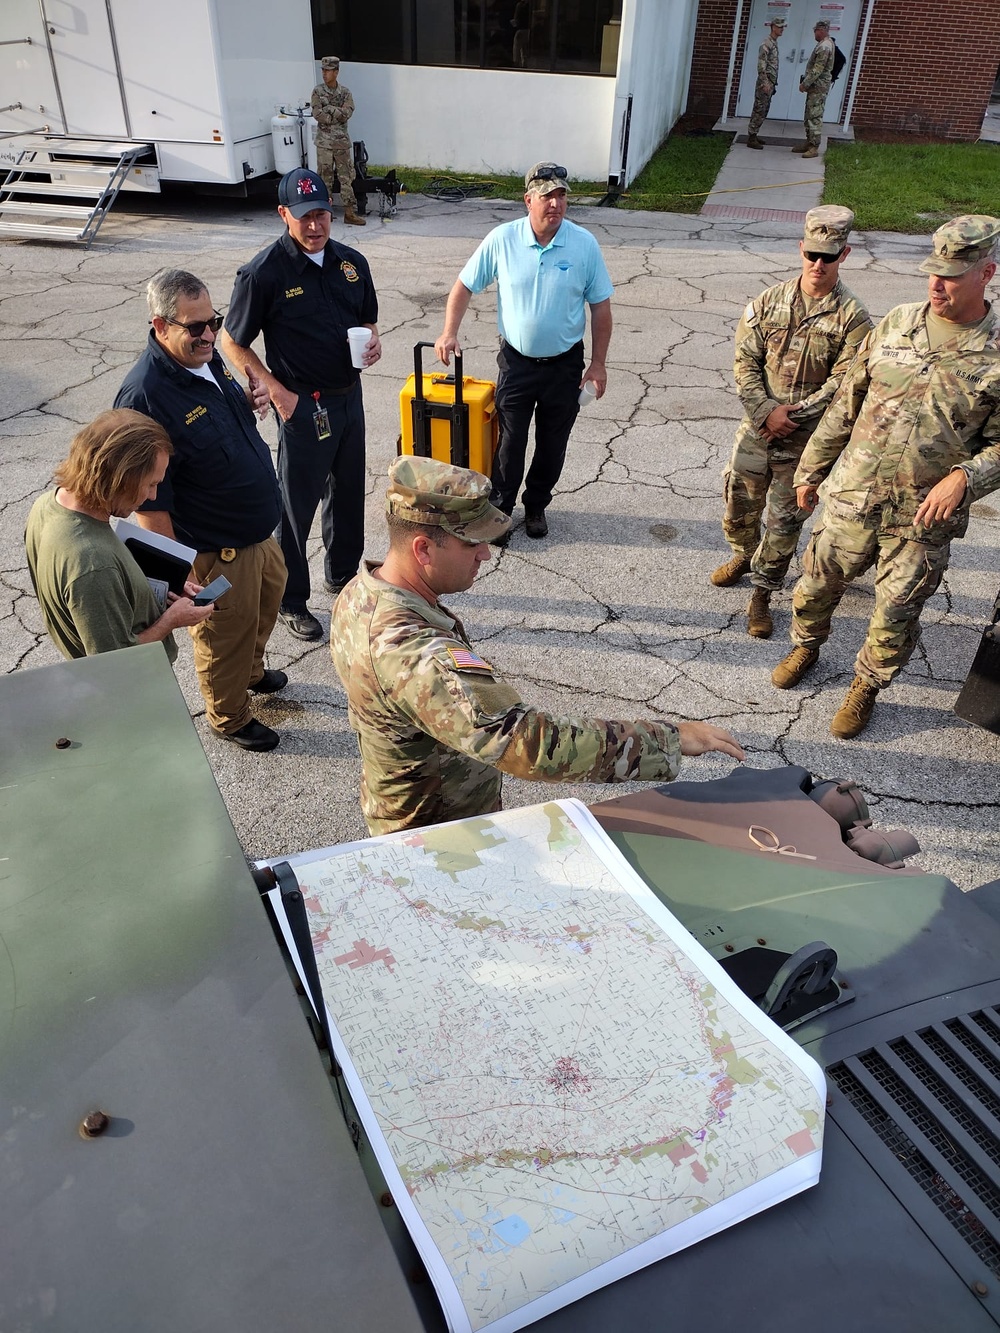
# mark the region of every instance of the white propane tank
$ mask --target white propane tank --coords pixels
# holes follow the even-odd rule
[[[272,140],[276,172],[281,175],[303,166],[303,159],[310,170],[317,171],[317,151],[315,142],[318,124],[307,107],[300,106],[291,112],[281,107],[271,121]]]
[[[318,122],[304,107],[302,134],[306,145],[308,169],[317,172],[317,154],[316,139],[318,128]]]
[[[296,115],[288,113],[281,107],[277,113],[271,120],[271,129],[275,171],[281,176],[302,166],[300,127]]]

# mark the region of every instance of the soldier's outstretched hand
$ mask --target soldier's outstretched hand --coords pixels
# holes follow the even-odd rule
[[[736,740],[726,731],[709,723],[694,721],[677,723],[682,755],[691,757],[714,751],[727,754],[739,761],[745,758],[744,752]]]

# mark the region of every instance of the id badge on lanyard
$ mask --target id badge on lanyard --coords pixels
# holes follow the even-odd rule
[[[319,405],[320,392],[316,391],[312,395],[316,405],[313,414],[313,422],[317,439],[321,441],[329,438],[331,434],[328,411]]]

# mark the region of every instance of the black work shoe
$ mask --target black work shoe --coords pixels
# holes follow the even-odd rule
[[[236,732],[230,733],[215,732],[221,738],[232,742],[247,750],[254,751],[270,751],[277,747],[280,741],[280,737],[278,733],[255,719],[252,719]]]
[[[311,641],[323,638],[323,630],[318,620],[304,608],[300,610],[279,610],[278,617],[292,635],[302,640]]]
[[[286,673],[276,669],[265,669],[263,674],[258,681],[249,685],[250,692],[257,694],[272,694],[284,689],[289,682]]]
[[[351,582],[354,576],[350,578],[336,581],[331,581],[325,578],[323,582],[324,589],[335,598],[342,592],[349,582]]]
[[[525,532],[528,537],[537,539],[544,538],[548,533],[548,526],[544,511],[537,511],[533,512],[525,511]]]

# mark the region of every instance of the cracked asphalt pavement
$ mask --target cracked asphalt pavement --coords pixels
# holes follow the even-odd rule
[[[879,702],[871,726],[855,741],[839,742],[828,735],[874,600],[870,573],[847,592],[819,664],[800,688],[779,693],[769,675],[786,650],[791,588],[775,598],[775,635],[769,642],[745,635],[746,586],[715,590],[707,578],[726,550],[719,526],[722,472],[741,410],[732,385],[732,336],[741,308],[761,289],[798,271],[796,226],[575,207],[571,214],[599,239],[616,289],[607,395],[579,416],[545,541],[526,540],[520,518],[510,546],[488,565],[472,590],[451,600],[481,652],[534,703],[557,712],[710,719],[734,731],[755,767],[801,764],[819,776],[854,779],[866,794],[877,827],[910,829],[923,848],[914,862],[967,888],[1000,876],[997,787],[1000,739],[958,720],[951,711],[1000,585],[1000,494],[975,505],[967,538],[953,545],[951,569],[923,615],[923,638],[908,668]],[[77,428],[109,405],[147,335],[144,282],[161,265],[185,267],[206,280],[217,307],[225,310],[236,268],[279,234],[271,203],[123,196],[91,251],[37,242],[0,243],[0,513],[0,670],[30,670],[60,660],[42,625],[25,564],[22,536],[26,515]],[[291,677],[284,694],[254,699],[255,714],[281,732],[281,746],[269,755],[248,754],[213,737],[207,726],[184,634],[176,677],[248,858],[283,854],[365,836],[358,805],[359,760],[327,644],[302,644],[277,625],[267,661]],[[412,366],[412,346],[440,333],[446,295],[465,259],[490,227],[520,214],[520,205],[479,200],[450,205],[404,194],[395,219],[370,218],[365,232],[335,222],[333,235],[368,256],[380,297],[384,359],[363,377],[368,430],[368,556],[385,552],[382,497],[399,430],[399,391]],[[856,233],[841,275],[876,316],[927,291],[916,265],[926,252],[927,238]],[[495,298],[486,292],[475,299],[462,327],[466,374],[495,379]],[[505,803],[523,805],[553,794],[599,799],[615,793],[606,787],[544,786],[505,780]],[[684,762],[684,778],[722,777],[732,761],[708,755]],[[326,627],[329,598],[321,590],[310,605]],[[315,585],[323,589],[318,531],[313,543]]]

